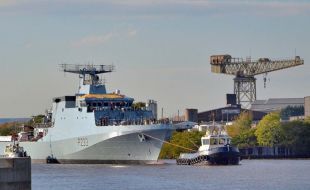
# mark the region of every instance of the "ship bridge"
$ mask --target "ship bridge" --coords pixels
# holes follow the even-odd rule
[[[54,101],[56,104],[61,101],[64,101],[65,108],[77,108],[81,113],[86,106],[86,114],[94,114],[95,122],[97,126],[101,126],[125,124],[142,124],[145,122],[150,122],[155,120],[156,118],[151,110],[144,109],[137,109],[132,106],[134,101],[134,99],[121,94],[119,89],[112,93],[107,93],[106,90],[105,85],[98,75],[114,71],[114,67],[111,65],[74,65],[63,64],[61,67],[63,71],[69,73],[78,74],[80,79],[79,92],[74,96],[59,98],[55,99]]]
[[[90,94],[82,95],[78,96],[79,99],[84,100],[88,108],[88,110],[94,110],[92,109],[98,110],[107,109],[111,109],[113,110],[117,108],[122,109],[126,108],[130,108],[132,106],[134,99],[129,97],[127,97],[124,95],[113,93],[109,93],[111,94]]]

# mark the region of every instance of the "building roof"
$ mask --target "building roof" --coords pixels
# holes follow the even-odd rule
[[[304,98],[270,98],[272,99],[264,100],[257,100],[252,103],[251,106],[250,110],[257,111],[265,112],[267,113],[275,111],[279,111],[282,109],[287,107],[288,106],[304,106]]]

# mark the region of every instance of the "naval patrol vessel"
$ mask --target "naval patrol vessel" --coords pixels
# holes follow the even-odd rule
[[[157,120],[157,105],[155,101],[150,101],[146,107],[138,108],[133,106],[134,99],[121,94],[119,90],[107,94],[104,81],[103,83],[98,75],[114,71],[113,65],[75,65],[61,64],[62,71],[79,75],[80,81],[78,93],[72,96],[57,97],[53,99],[52,108],[48,111],[43,119],[43,122],[33,127],[26,127],[23,131],[19,133],[17,138],[12,140],[17,140],[34,162],[80,163],[144,163],[153,163],[157,161],[164,140],[170,137],[173,127],[170,121],[166,120]],[[9,141],[0,141],[0,152],[3,152]]]

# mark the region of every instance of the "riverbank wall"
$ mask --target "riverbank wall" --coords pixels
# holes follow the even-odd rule
[[[290,148],[282,147],[250,147],[248,148],[239,148],[240,154],[242,159],[276,159],[295,158],[310,158],[310,155],[305,155],[297,154],[292,150]]]
[[[31,190],[31,158],[29,157],[7,158],[4,157],[0,158],[0,189],[3,190]]]

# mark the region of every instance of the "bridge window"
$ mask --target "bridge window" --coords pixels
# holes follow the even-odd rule
[[[226,139],[224,138],[220,138],[219,140],[219,144],[225,144]]]
[[[203,139],[202,145],[209,145],[209,139]]]
[[[214,138],[211,138],[210,140],[210,144],[213,145],[217,145],[218,143],[218,139]]]

